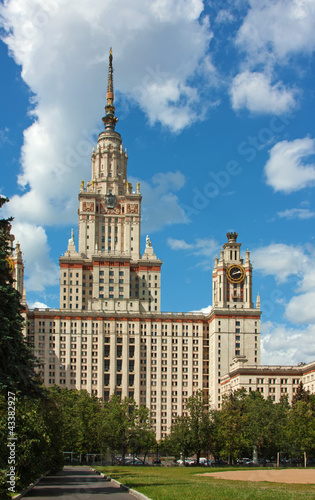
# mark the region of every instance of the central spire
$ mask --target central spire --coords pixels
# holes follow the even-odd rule
[[[118,119],[115,115],[115,106],[113,105],[114,99],[113,75],[113,69],[112,60],[113,62],[112,48],[110,48],[109,59],[108,81],[107,92],[107,104],[105,108],[105,116],[101,119],[104,123],[106,130],[110,129],[114,130]]]

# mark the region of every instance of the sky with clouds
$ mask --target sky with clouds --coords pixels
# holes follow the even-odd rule
[[[249,248],[254,269],[254,295],[260,292],[262,309],[262,363],[294,364],[315,359],[315,205],[315,132],[314,128],[315,80],[315,0],[220,0],[216,1],[188,0],[95,0],[92,5],[83,0],[0,0],[0,52],[1,70],[0,117],[1,193],[11,198],[5,213],[14,217],[14,233],[21,244],[26,266],[25,280],[28,303],[59,307],[58,259],[65,251],[72,226],[77,240],[78,193],[81,180],[91,180],[90,155],[102,126],[101,119],[104,113],[109,48],[113,47],[116,115],[120,119],[115,129],[121,134],[128,153],[128,175],[133,184],[140,181],[142,197],[142,248],[149,233],[156,255],[162,259],[162,310],[167,311],[207,310],[211,302],[211,271],[215,256],[225,242],[227,231],[238,231],[243,253]]]

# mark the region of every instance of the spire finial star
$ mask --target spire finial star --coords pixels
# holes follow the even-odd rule
[[[110,48],[109,57],[108,83],[107,90],[107,104],[105,108],[105,116],[101,119],[104,123],[106,129],[110,129],[114,130],[118,119],[115,115],[114,97],[113,76],[113,64],[112,66],[113,59],[112,48]]]

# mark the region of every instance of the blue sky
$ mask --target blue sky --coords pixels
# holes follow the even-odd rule
[[[25,279],[27,298],[30,305],[38,303],[59,307],[58,259],[65,251],[72,226],[77,239],[77,198],[81,179],[90,180],[90,154],[103,125],[109,47],[113,46],[117,126],[128,152],[128,176],[133,183],[140,181],[142,196],[142,249],[145,244],[145,235],[149,233],[156,255],[162,259],[162,310],[167,311],[199,310],[211,305],[211,272],[214,258],[226,240],[226,231],[238,231],[244,255],[248,247],[254,268],[254,301],[260,291],[262,310],[262,363],[291,364],[315,359],[315,244],[314,237],[315,141],[314,118],[315,88],[315,0],[208,1],[194,0],[108,1],[94,0],[93,7],[82,0],[10,0],[0,3],[1,41],[0,145],[1,171],[0,192],[11,199],[6,212],[15,217],[14,232],[21,244],[26,266]]]

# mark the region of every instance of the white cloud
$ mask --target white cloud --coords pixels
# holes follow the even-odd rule
[[[278,213],[277,215],[281,218],[294,219],[307,219],[315,217],[315,212],[314,212],[307,208],[293,208],[291,209],[287,209]]]
[[[151,8],[154,13],[159,20],[163,22],[174,22],[174,20],[189,20],[193,21],[197,19],[200,15],[203,9],[203,4],[202,0],[182,0],[179,3],[178,0],[153,0],[151,3]]]
[[[278,60],[283,60],[289,56],[300,52],[311,53],[315,47],[315,32],[314,28],[315,20],[315,5],[313,0],[277,0],[270,2],[270,0],[250,0],[250,8],[246,17],[237,35],[237,44],[252,56],[253,65],[260,61],[266,62],[273,57]]]
[[[183,240],[174,239],[172,238],[168,238],[167,242],[171,249],[174,250],[192,250],[194,247],[194,245],[188,243]]]
[[[201,111],[197,113],[194,109],[194,104],[198,103],[199,98],[196,90],[186,85],[183,85],[179,79],[169,79],[162,83],[153,82],[146,87],[146,92],[142,92],[139,96],[139,103],[143,109],[150,107],[149,119],[151,126],[159,122],[173,130],[174,132],[178,132],[193,122],[197,121]],[[179,109],[176,104],[181,102]]]
[[[293,297],[289,302],[286,307],[286,316],[292,323],[296,324],[315,323],[315,306],[314,308],[315,300],[315,289],[312,291]]]
[[[270,244],[269,246],[258,248],[252,251],[251,253],[253,265],[255,269],[260,271],[265,275],[271,275],[275,276],[276,280],[281,283],[285,282],[289,276],[296,275],[301,275],[303,270],[308,269],[309,257],[305,253],[303,247],[296,247],[292,245],[280,244]]]
[[[272,186],[275,191],[282,191],[286,193],[290,193],[315,184],[315,163],[312,159],[308,160],[310,156],[315,154],[315,140],[308,137],[302,139],[298,139],[291,141],[283,141],[276,144],[269,152],[270,157],[265,166],[266,181],[268,185]]]
[[[222,9],[220,10],[219,10],[216,16],[215,21],[216,23],[220,24],[233,22],[235,18],[231,11],[230,11],[226,9]]]
[[[275,324],[271,322],[263,322],[261,328],[261,363],[269,365],[296,365],[300,362],[311,362],[315,357],[315,345],[314,341],[315,335],[315,325],[311,325],[303,329],[289,328],[282,324]]]
[[[212,260],[215,254],[218,250],[219,245],[217,241],[211,238],[198,238],[192,243],[188,243],[183,240],[179,240],[174,238],[168,238],[167,243],[170,248],[175,251],[187,251],[188,253],[201,258],[198,263],[196,267],[201,267],[206,270],[211,269],[213,264]]]
[[[273,275],[279,284],[285,283],[289,278],[295,278],[296,283],[293,288],[293,295],[286,303],[283,298],[278,300],[284,305],[285,312],[285,316],[292,324],[315,324],[315,251],[314,247],[308,245],[304,248],[300,246],[287,245],[283,244],[272,244],[268,246],[256,249],[252,253],[252,261],[255,269],[260,271],[266,275]],[[279,298],[282,294],[279,289]]]
[[[200,20],[204,3],[200,0],[186,0],[180,4],[175,0],[156,0],[152,2],[118,0],[114,3],[95,0],[92,7],[83,0],[24,0],[13,0],[0,5],[1,22],[8,34],[4,38],[16,62],[22,66],[22,77],[34,94],[34,108],[32,113],[35,121],[24,133],[24,142],[21,159],[22,169],[19,181],[24,193],[12,197],[10,206],[13,216],[20,217],[23,213],[23,221],[33,224],[69,224],[75,221],[78,188],[82,178],[90,177],[90,156],[95,136],[102,129],[101,120],[105,103],[107,65],[109,47],[113,45],[116,95],[129,97],[144,110],[151,124],[159,123],[177,132],[203,116],[196,110],[202,106],[199,90],[187,82],[197,71],[209,75],[202,62],[212,35],[207,17]],[[122,114],[127,112],[122,100]],[[119,110],[119,98],[116,103]]]
[[[180,207],[179,200],[175,192],[180,190],[185,185],[185,177],[180,171],[173,172],[159,173],[154,175],[150,181],[146,181],[140,180],[140,190],[143,197],[141,227],[142,233],[146,234],[150,234],[159,230],[166,225],[178,224],[183,223],[188,223],[188,220],[182,208]],[[135,186],[139,180],[131,177],[130,179]]]
[[[44,303],[37,301],[36,302],[32,302],[28,303],[29,308],[32,309],[38,308],[39,309],[45,309],[50,307]]]
[[[0,148],[2,148],[4,144],[8,143],[11,144],[9,137],[9,128],[7,127],[2,128],[4,129],[0,129]]]
[[[172,238],[168,238],[167,242],[169,246],[172,250],[186,250],[190,251],[195,255],[211,257],[217,250],[218,248],[218,243],[216,240],[209,238],[197,238],[194,243],[188,243],[183,240],[180,240]]]
[[[209,306],[199,309],[201,310],[189,311],[192,313],[201,314],[199,313],[206,315],[210,314],[210,313],[212,309],[212,305],[209,305]]]
[[[280,114],[292,111],[297,104],[296,99],[298,92],[296,88],[293,89],[281,82],[278,73],[283,66],[298,65],[292,58],[298,54],[312,54],[315,48],[315,7],[314,0],[259,0],[249,0],[249,8],[235,39],[236,47],[242,51],[244,56],[241,61],[241,71],[233,80],[230,92],[233,109],[247,108],[254,113],[271,113]]]
[[[33,225],[26,223],[22,223],[13,221],[13,228],[12,232],[15,236],[16,240],[20,242],[25,266],[25,277],[26,275],[25,286],[27,291],[43,291],[46,286],[58,284],[59,274],[59,267],[50,260],[49,253],[49,247],[47,241],[47,236],[45,231],[42,227]]]
[[[270,77],[262,73],[252,72],[247,70],[237,75],[234,79],[230,89],[230,93],[233,109],[237,110],[245,108],[254,113],[270,113],[281,114],[290,111],[295,104],[293,91],[287,88],[281,83],[277,83],[272,85]]]

